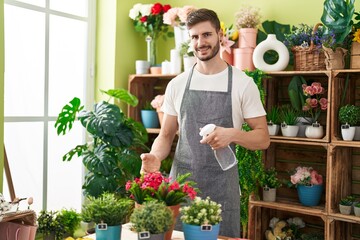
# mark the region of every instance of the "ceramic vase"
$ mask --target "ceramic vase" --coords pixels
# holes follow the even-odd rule
[[[267,126],[268,126],[269,135],[274,136],[278,135],[278,134],[280,127],[278,124],[273,124],[272,122],[268,122]]]
[[[174,26],[174,32],[175,48],[179,50],[180,50],[182,43],[186,42],[189,38],[188,32],[185,26]]]
[[[281,131],[283,136],[288,137],[296,137],[299,130],[299,126],[295,125],[288,125],[283,123],[282,125],[281,123]]]
[[[157,112],[154,110],[141,110],[141,116],[142,122],[145,128],[159,128],[159,120]]]
[[[354,212],[355,216],[359,216],[360,218],[360,207],[356,207],[355,205],[354,210]]]
[[[312,119],[308,117],[298,117],[297,120],[297,124],[295,125],[299,126],[299,130],[297,136],[298,137],[306,137],[305,133],[307,126],[310,126],[310,124],[312,121]]]
[[[255,67],[263,71],[281,71],[285,69],[288,65],[290,57],[289,54],[287,47],[280,41],[276,39],[276,35],[274,34],[268,34],[267,39],[258,44],[254,51],[253,56],[253,62]],[[279,57],[277,62],[273,64],[269,64],[265,62],[264,58],[264,54],[270,50],[274,50],[272,51],[278,52],[277,53]]]
[[[316,122],[311,125],[307,126],[305,131],[305,135],[307,138],[311,138],[318,139],[322,138],[324,134],[323,126]]]
[[[263,187],[263,201],[270,202],[275,202],[276,198],[276,188],[273,188]]]
[[[182,223],[185,240],[217,240],[218,238],[220,228],[220,224],[214,225],[211,227],[211,231],[206,231],[202,230],[202,226],[190,225],[191,224]]]
[[[241,70],[248,70],[250,71],[255,70],[255,67],[253,63],[253,53],[254,49],[252,48],[236,48],[234,49],[233,50],[233,62],[234,66]]]
[[[342,137],[344,141],[351,141],[354,139],[355,133],[355,129],[356,131],[355,127],[351,127],[350,125],[346,124],[342,125],[341,126],[341,131]]]
[[[319,204],[321,197],[323,189],[323,185],[321,184],[319,185],[313,185],[309,186],[301,185],[297,185],[297,188],[299,200],[302,205],[307,206],[316,206]]]
[[[254,49],[256,46],[256,42],[258,30],[255,28],[240,28],[239,30],[238,47],[241,48],[250,48]]]

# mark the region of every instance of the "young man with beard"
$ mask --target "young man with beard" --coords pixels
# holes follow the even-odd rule
[[[220,21],[215,12],[208,9],[199,9],[192,12],[188,15],[186,24],[197,61],[192,69],[179,75],[170,81],[166,90],[164,103],[162,108],[165,113],[160,133],[153,143],[150,153],[141,154],[142,162],[142,171],[146,173],[159,171],[162,160],[168,156],[176,133],[179,132],[179,139],[177,145],[170,175],[174,180],[178,174],[192,173],[191,180],[195,181],[201,192],[200,196],[204,198],[209,195],[212,200],[222,204],[223,220],[220,230],[220,235],[231,237],[240,237],[240,197],[238,168],[235,166],[223,172],[214,155],[213,151],[230,145],[234,151],[234,145],[237,144],[252,150],[268,148],[270,142],[266,122],[266,113],[262,105],[258,89],[252,78],[248,77],[245,73],[236,68],[229,65],[220,58],[219,50],[223,35],[220,29]],[[199,134],[199,130],[210,122],[217,126],[213,132],[203,139]],[[245,121],[253,129],[248,132],[242,131],[241,127]]]

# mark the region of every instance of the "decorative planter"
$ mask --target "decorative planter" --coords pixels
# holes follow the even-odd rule
[[[158,234],[154,234],[146,233],[146,235],[143,235],[143,233],[138,233],[138,240],[164,240],[164,235],[165,235],[164,233]]]
[[[256,46],[256,42],[258,29],[254,28],[240,28],[239,31],[239,35],[238,44],[239,48],[250,48],[254,49]]]
[[[359,216],[360,218],[360,207],[358,207],[354,206],[354,212],[355,216]]]
[[[211,231],[206,231],[202,230],[202,226],[191,225],[184,223],[182,223],[185,240],[199,240],[203,239],[204,240],[217,240],[218,238],[220,228],[220,224],[214,225],[211,227]]]
[[[280,125],[271,123],[270,121],[267,125],[268,127],[269,135],[274,136],[276,136],[278,134],[280,127]]]
[[[323,189],[323,185],[322,184],[320,185],[314,185],[308,186],[302,185],[298,185],[297,188],[299,199],[302,205],[307,206],[316,206],[319,204],[321,197]]]
[[[347,141],[351,141],[354,139],[355,133],[355,129],[356,131],[355,127],[351,127],[350,125],[346,124],[342,125],[341,126],[341,132],[343,140]]]
[[[352,207],[353,206],[347,206],[339,204],[339,210],[341,214],[350,215]]]
[[[305,135],[307,138],[311,138],[318,139],[322,138],[324,134],[323,126],[316,122],[311,125],[307,126],[305,131]]]
[[[121,239],[121,225],[119,226],[107,226],[107,229],[99,229],[99,225],[100,224],[96,225],[96,240],[117,240]]]
[[[263,201],[270,202],[275,202],[276,198],[276,188],[273,188],[263,187]]]
[[[345,57],[347,53],[347,50],[339,47],[335,49],[335,51],[334,52],[331,48],[327,48],[323,46],[325,57],[325,62],[326,68],[327,70],[336,69],[344,69],[345,65]]]
[[[141,110],[141,117],[143,124],[145,128],[159,128],[159,120],[157,112],[154,110]]]
[[[95,228],[95,223],[93,222],[86,222],[82,221],[80,222],[81,228],[84,232],[86,232],[90,229]]]
[[[289,125],[282,123],[281,126],[281,131],[283,136],[290,137],[296,137],[298,133],[299,129],[299,126],[293,125]]]
[[[253,53],[254,49],[252,48],[236,48],[234,49],[233,50],[234,57],[233,62],[234,66],[241,70],[246,70],[246,69],[250,71],[255,70],[255,67],[253,63]]]

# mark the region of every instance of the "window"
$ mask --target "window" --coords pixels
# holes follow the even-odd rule
[[[31,208],[39,212],[41,209],[56,210],[67,208],[81,209],[82,197],[83,166],[80,159],[74,159],[70,162],[62,162],[62,156],[73,147],[85,140],[85,134],[83,129],[77,121],[70,133],[65,136],[57,136],[54,126],[57,116],[63,106],[75,96],[81,98],[83,105],[87,102],[93,102],[92,96],[94,85],[91,73],[94,59],[94,42],[95,0],[5,0],[4,12],[5,16],[5,84],[4,109],[5,113],[4,134],[4,140],[15,190],[16,197],[34,197],[34,204]],[[6,199],[10,199],[6,179],[3,188]],[[24,209],[27,205],[23,202],[20,207]]]

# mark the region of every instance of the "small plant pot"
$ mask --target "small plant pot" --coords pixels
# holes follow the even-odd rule
[[[274,136],[278,135],[278,134],[280,127],[278,124],[268,123],[268,127],[269,135]]]
[[[214,225],[210,228],[212,229],[208,231],[203,231],[201,226],[191,225],[183,223],[182,224],[183,228],[184,236],[186,240],[198,240],[202,239],[211,240],[217,240],[218,238],[220,228],[220,224]]]
[[[355,216],[359,216],[360,218],[360,207],[356,207],[355,205],[354,210],[354,212]]]
[[[263,187],[263,201],[270,202],[275,202],[276,200],[276,188],[273,188]]]
[[[356,130],[355,129],[355,134],[353,140],[358,141],[360,140],[360,126],[355,126]]]
[[[299,129],[299,126],[293,125],[288,125],[283,123],[282,125],[281,123],[281,131],[283,136],[288,137],[296,137],[298,133]]]
[[[142,233],[138,233],[138,240],[164,240],[165,233],[155,234],[146,233],[145,235]]]
[[[347,206],[339,204],[339,209],[340,213],[346,215],[350,215],[352,207],[353,206]]]
[[[322,126],[318,123],[313,123],[313,124],[306,127],[305,134],[306,137],[309,138],[319,139],[323,137],[324,133],[323,126]]]
[[[342,125],[341,126],[341,131],[342,137],[344,141],[351,141],[354,139],[355,133],[355,129],[356,131],[355,127],[351,127],[350,125],[346,124]]]

